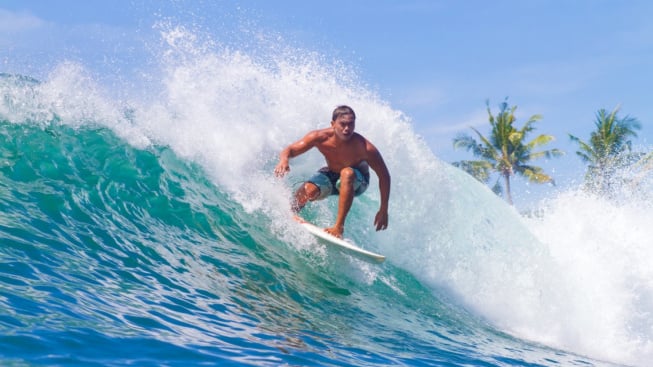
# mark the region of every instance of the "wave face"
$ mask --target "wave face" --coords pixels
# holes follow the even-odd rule
[[[160,55],[160,75],[141,86],[140,97],[116,98],[123,92],[101,86],[83,65],[63,62],[42,81],[15,75],[0,75],[0,243],[0,356],[5,363],[63,365],[197,365],[482,366],[612,365],[601,360],[640,365],[651,359],[653,288],[651,284],[651,204],[616,205],[570,193],[550,202],[540,219],[524,219],[483,186],[456,169],[438,160],[412,129],[410,119],[360,85],[352,71],[310,53],[288,50],[258,54],[202,43],[181,27],[162,32],[165,49]],[[352,105],[358,114],[357,129],[381,150],[393,177],[389,230],[376,234],[371,225],[379,203],[375,176],[367,193],[356,200],[348,220],[347,237],[389,258],[382,266],[370,265],[318,244],[289,219],[288,200],[294,185],[324,163],[315,151],[293,160],[288,179],[274,179],[271,174],[280,149],[307,131],[328,124],[332,107],[344,103]],[[324,225],[334,218],[334,199],[308,205],[307,218]]]

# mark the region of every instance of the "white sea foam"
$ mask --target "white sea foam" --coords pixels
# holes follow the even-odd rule
[[[378,206],[377,180],[373,175],[369,191],[356,201],[347,225],[355,240],[372,245],[387,256],[390,264],[409,271],[439,294],[447,293],[480,316],[510,333],[574,352],[625,363],[644,365],[653,357],[653,273],[650,266],[653,260],[653,221],[650,200],[631,200],[618,205],[595,197],[572,192],[562,194],[546,203],[542,218],[524,219],[486,188],[462,172],[437,159],[412,128],[410,119],[384,102],[358,82],[349,69],[324,61],[318,54],[273,47],[262,57],[219,45],[213,41],[202,41],[181,27],[162,28],[160,89],[147,90],[145,100],[110,101],[79,64],[61,64],[41,86],[34,87],[39,95],[30,110],[35,120],[48,121],[58,115],[62,123],[81,124],[90,121],[108,126],[139,147],[152,143],[168,145],[179,155],[202,165],[220,187],[250,213],[269,216],[272,231],[290,243],[304,243],[310,237],[290,224],[287,201],[293,185],[325,163],[316,151],[290,161],[292,170],[285,180],[271,177],[280,149],[312,129],[328,126],[332,109],[339,104],[350,104],[357,112],[357,131],[371,140],[381,151],[392,174],[392,188],[389,230],[377,234],[371,226]],[[324,201],[311,206],[326,216],[333,213],[333,202]],[[375,271],[362,269],[365,283],[376,276]],[[1,111],[7,118],[29,120],[30,116],[10,116],[10,111]]]
[[[163,104],[144,109],[140,122],[148,137],[172,146],[178,153],[203,163],[220,186],[230,191],[247,211],[267,213],[275,223],[287,221],[287,202],[291,186],[324,163],[316,151],[291,161],[291,176],[283,182],[270,177],[280,149],[313,128],[328,126],[331,109],[342,102],[353,106],[357,113],[357,130],[371,140],[383,154],[393,176],[390,230],[377,234],[370,228],[379,203],[375,177],[369,190],[357,203],[348,223],[357,240],[376,245],[393,264],[409,271],[438,292],[447,291],[476,313],[508,332],[564,349],[620,362],[642,364],[651,357],[651,298],[650,245],[650,208],[636,205],[613,206],[598,199],[570,193],[553,200],[541,220],[525,220],[489,190],[461,172],[438,160],[411,127],[410,120],[354,81],[348,70],[324,63],[317,55],[288,56],[287,50],[270,56],[263,61],[235,49],[206,49],[178,39],[186,37],[182,31],[174,29],[174,43],[167,55]],[[333,213],[333,203],[320,202],[325,216]]]
[[[527,225],[547,249],[556,265],[556,269],[544,269],[560,273],[551,275],[552,286],[568,289],[564,299],[543,299],[555,313],[540,315],[542,322],[557,330],[555,337],[557,343],[588,354],[622,362],[643,365],[647,364],[653,357],[653,269],[650,265],[653,261],[653,212],[650,201],[637,199],[631,196],[628,201],[619,203],[582,192],[570,191],[547,201],[542,218],[529,220]],[[541,331],[531,329],[536,335]]]

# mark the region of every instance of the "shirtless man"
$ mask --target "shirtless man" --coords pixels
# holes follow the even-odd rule
[[[312,131],[296,142],[291,144],[280,153],[280,159],[274,171],[276,176],[282,177],[290,170],[289,159],[298,156],[315,147],[322,153],[326,160],[327,166],[321,169],[301,186],[295,193],[291,208],[297,215],[308,201],[320,200],[332,195],[339,195],[338,211],[335,223],[332,227],[324,229],[326,232],[339,238],[343,236],[345,220],[353,201],[354,196],[358,196],[366,190],[369,183],[369,168],[371,167],[378,177],[381,203],[374,221],[377,231],[386,229],[388,225],[388,205],[390,190],[390,175],[381,155],[375,146],[361,135],[354,132],[355,126],[355,112],[348,106],[339,106],[333,112],[331,127]]]

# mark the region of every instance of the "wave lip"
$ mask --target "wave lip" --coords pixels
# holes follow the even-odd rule
[[[44,82],[3,76],[2,130],[0,178],[5,206],[2,235],[9,245],[1,250],[8,263],[26,263],[30,267],[4,268],[2,282],[9,290],[4,307],[14,313],[0,321],[13,351],[9,358],[32,360],[57,352],[60,340],[73,340],[67,351],[71,356],[89,347],[84,337],[116,346],[133,343],[155,360],[169,360],[155,350],[182,351],[188,362],[208,356],[245,364],[270,364],[300,360],[312,364],[372,365],[382,363],[429,364],[439,357],[443,363],[539,363],[576,361],[579,357],[509,336],[505,332],[579,353],[637,363],[648,347],[635,346],[630,360],[610,347],[592,348],[590,327],[602,313],[583,314],[586,305],[577,289],[598,285],[597,294],[609,289],[587,280],[571,266],[574,253],[559,250],[566,240],[545,234],[565,227],[548,216],[536,223],[526,222],[482,185],[434,157],[422,139],[413,132],[410,119],[349,78],[350,71],[298,52],[292,59],[288,49],[262,58],[226,48],[195,45],[192,36],[180,48],[176,41],[162,59],[160,83],[144,100],[114,101],[90,75],[80,64],[63,63]],[[289,217],[287,201],[293,184],[324,164],[317,153],[295,160],[287,182],[270,177],[279,148],[311,129],[327,125],[332,107],[345,101],[358,111],[357,129],[379,147],[393,175],[390,229],[377,234],[370,229],[379,202],[374,188],[357,200],[348,223],[355,241],[389,257],[385,265],[372,268],[322,248],[294,227]],[[330,218],[335,203],[326,200],[307,209],[314,218]],[[632,328],[648,306],[647,296],[629,304]],[[637,264],[643,251],[621,259],[610,249],[611,256],[624,262],[612,275],[619,280],[628,264]],[[637,269],[634,294],[647,295],[647,273]],[[140,358],[130,349],[116,353],[116,360]],[[18,345],[22,339],[38,347],[35,355]],[[90,360],[107,358],[103,351],[87,351]],[[626,337],[637,335],[647,340],[645,327]],[[429,191],[416,196],[419,187]]]

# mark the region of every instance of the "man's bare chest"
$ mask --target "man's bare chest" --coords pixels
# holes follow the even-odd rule
[[[359,144],[343,145],[337,146],[329,144],[325,144],[317,148],[324,156],[330,166],[333,165],[345,167],[355,165],[359,163],[363,160],[365,160],[365,151]]]

